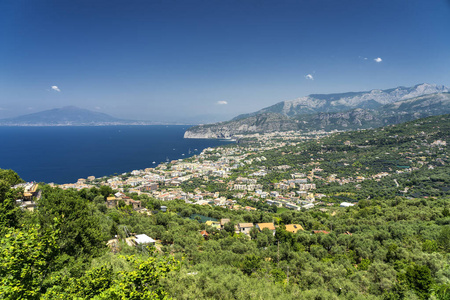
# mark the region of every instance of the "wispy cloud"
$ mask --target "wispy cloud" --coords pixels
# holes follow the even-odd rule
[[[379,57],[375,58],[374,61],[378,63],[382,62],[382,59]]]
[[[217,104],[220,105],[226,105],[229,103],[227,101],[221,100],[222,101],[217,101]]]
[[[58,87],[59,86],[51,86],[51,90],[58,92],[62,92],[61,91]]]
[[[314,80],[314,78],[311,74],[307,74],[306,76],[305,74],[305,78],[308,80]]]

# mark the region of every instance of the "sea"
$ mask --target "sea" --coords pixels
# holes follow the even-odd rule
[[[205,148],[228,144],[233,142],[228,140],[188,139],[183,138],[184,132],[190,126],[172,125],[152,125],[150,126],[78,126],[40,127],[0,127],[0,169],[11,169],[17,172],[22,179],[29,181],[64,184],[63,183],[75,183],[79,178],[86,178],[90,176],[101,177],[154,167],[167,161],[182,159],[198,154]]]

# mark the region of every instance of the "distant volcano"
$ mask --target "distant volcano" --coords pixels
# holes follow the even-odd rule
[[[113,125],[131,124],[142,123],[140,122],[120,119],[103,113],[91,111],[73,106],[68,106],[66,107],[53,109],[6,119],[0,119],[0,125],[5,126],[79,126],[86,125],[84,126]]]

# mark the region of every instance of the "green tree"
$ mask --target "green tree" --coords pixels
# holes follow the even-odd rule
[[[368,270],[369,267],[371,263],[369,259],[363,259],[359,265],[358,264],[358,269],[361,270]]]
[[[110,186],[104,185],[103,184],[100,188],[100,194],[104,197],[105,201],[107,197],[111,195],[114,191],[113,190]]]
[[[438,237],[438,242],[443,249],[447,252],[449,252],[450,246],[450,225],[448,225],[443,227],[442,228]]]
[[[62,299],[66,298],[73,299],[130,299],[134,300],[145,299],[169,299],[168,294],[161,283],[161,280],[166,277],[169,272],[178,270],[180,266],[180,262],[172,257],[165,257],[159,258],[155,256],[151,256],[146,259],[141,259],[131,256],[123,257],[131,266],[131,270],[125,270],[114,273],[111,267],[105,266],[88,270],[84,275],[79,278],[74,277],[68,278],[60,278],[59,284],[51,287],[41,299]]]
[[[120,272],[117,280],[113,283],[111,287],[100,295],[100,299],[128,299],[132,300],[149,299],[167,299],[168,293],[164,289],[161,283],[161,279],[167,276],[168,273],[179,269],[180,265],[179,261],[172,257],[165,257],[161,259],[154,257],[150,257],[145,260],[139,259],[132,257],[127,257],[127,260],[132,263],[134,267],[132,271],[128,271]]]
[[[261,262],[261,258],[259,256],[252,254],[248,255],[246,255],[246,256],[242,263],[242,270],[244,274],[250,275],[258,270]]]
[[[436,285],[431,289],[432,291],[432,295],[438,300],[446,300],[450,299],[450,284],[443,284],[441,285]]]
[[[449,217],[450,215],[450,211],[448,207],[446,207],[444,208],[442,213],[444,217]]]
[[[430,253],[434,252],[438,250],[438,245],[436,241],[432,240],[427,240],[423,242],[422,247],[422,251],[429,253]]]
[[[19,176],[17,173],[12,170],[10,170],[0,169],[0,180],[4,180],[9,186],[13,186],[17,184],[25,182],[19,177]]]
[[[430,295],[431,291],[431,287],[433,282],[430,270],[427,266],[423,266],[415,264],[411,264],[406,271],[406,278],[409,285],[415,292],[419,297],[421,299],[428,299]]]
[[[224,230],[229,233],[232,234],[235,232],[235,226],[234,222],[230,222],[232,221],[229,222],[224,225]]]
[[[9,228],[1,240],[0,247],[0,294],[2,299],[39,299],[42,285],[47,273],[52,269],[52,262],[58,252],[57,239],[58,231],[53,228],[47,231],[41,231],[38,225],[34,227],[17,229]]]
[[[274,269],[272,269],[270,273],[271,274],[274,281],[274,282],[279,283],[284,283],[287,277],[284,271],[280,269],[276,268]]]
[[[19,199],[19,192],[11,188],[9,182],[0,178],[0,232],[7,227],[17,226],[18,222],[19,214],[20,210],[15,204],[15,199]]]
[[[59,221],[57,228],[60,232],[60,237],[57,241],[62,252],[71,256],[84,255],[97,255],[103,247],[102,234],[97,216],[93,212],[92,208],[88,200],[79,197],[76,191],[70,190],[65,190],[44,186],[42,196],[39,202],[38,219],[42,228],[46,229],[54,225],[52,221],[56,217]]]

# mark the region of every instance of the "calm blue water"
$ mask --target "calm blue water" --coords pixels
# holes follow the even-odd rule
[[[91,175],[98,177],[156,166],[158,163],[165,162],[167,157],[171,160],[188,157],[199,153],[205,148],[231,143],[229,141],[211,140],[183,139],[184,131],[190,126],[158,126],[110,126],[88,127],[0,127],[0,169],[13,169],[26,181],[65,183],[75,182],[79,178],[85,178]],[[192,154],[188,154],[190,148]]]

